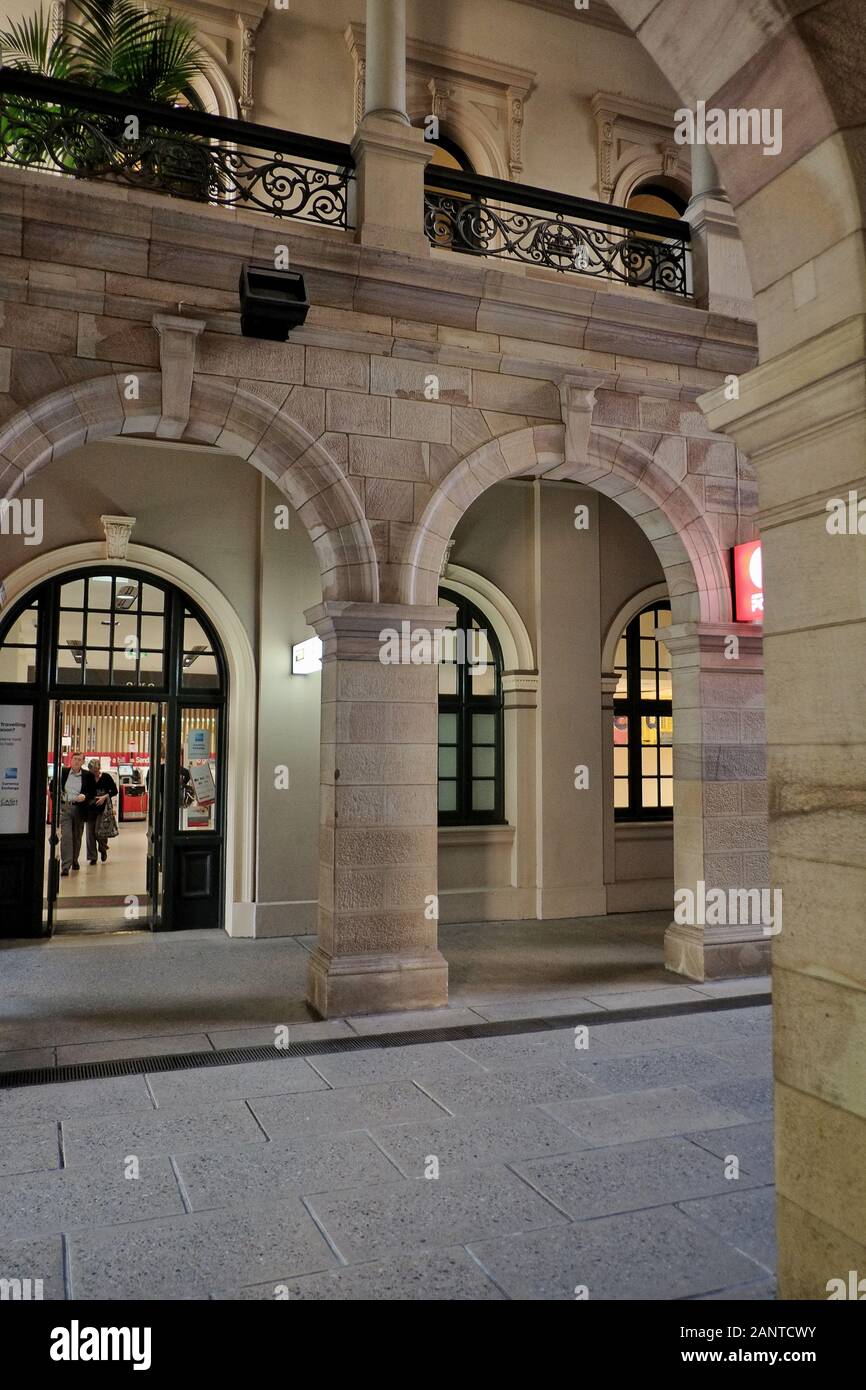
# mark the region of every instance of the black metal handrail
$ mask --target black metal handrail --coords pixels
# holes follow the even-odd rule
[[[431,165],[428,169],[425,193],[425,230],[432,245],[474,255],[516,260],[565,272],[574,272],[687,295],[689,291],[687,262],[691,232],[689,223],[551,191]]]
[[[128,184],[226,206],[250,206],[278,217],[292,217],[345,228],[349,227],[348,184],[354,176],[354,158],[348,144],[172,106],[138,102],[88,86],[0,66],[0,162],[51,170],[84,178],[112,177]],[[132,116],[138,123],[134,138],[124,133]]]

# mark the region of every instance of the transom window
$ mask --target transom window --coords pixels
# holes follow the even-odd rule
[[[49,580],[7,614],[0,614],[0,686],[45,683],[59,691],[111,690],[118,694],[132,690],[219,692],[223,685],[222,667],[208,621],[176,591],[145,574],[107,566]]]
[[[438,803],[440,824],[502,823],[505,817],[502,766],[502,657],[498,641],[480,611],[468,599],[443,588],[439,597],[457,608],[456,625],[445,633],[439,668]]]
[[[673,815],[673,736],[671,659],[667,644],[653,635],[656,629],[670,626],[670,603],[662,602],[647,607],[628,624],[617,645],[615,667],[619,680],[614,696],[613,740],[614,784],[614,810],[617,820],[664,819]]]

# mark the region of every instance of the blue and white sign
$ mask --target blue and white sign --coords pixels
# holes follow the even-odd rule
[[[0,834],[27,834],[29,830],[32,733],[33,710],[31,706],[3,705],[0,709]]]
[[[209,729],[205,728],[191,729],[187,736],[187,763],[208,759],[210,755],[211,738]]]

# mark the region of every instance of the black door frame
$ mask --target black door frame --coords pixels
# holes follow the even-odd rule
[[[51,702],[119,701],[163,704],[167,767],[178,766],[182,710],[200,708],[217,712],[217,764],[216,819],[212,830],[182,831],[179,820],[179,777],[164,776],[161,816],[163,920],[154,924],[154,930],[182,929],[188,925],[221,927],[224,923],[226,857],[227,715],[228,687],[227,663],[218,634],[197,603],[173,582],[130,565],[107,561],[71,568],[37,584],[0,615],[0,648],[13,624],[25,611],[38,605],[33,682],[0,684],[0,705],[32,706],[30,821],[27,835],[0,836],[0,937],[39,937],[50,932],[43,920],[46,840],[46,773],[52,741],[49,714]],[[61,587],[77,580],[97,576],[125,578],[160,589],[164,596],[163,667],[161,684],[62,684],[58,679],[57,661]],[[183,686],[184,613],[199,623],[207,637],[218,667],[214,686],[207,687]],[[186,892],[189,865],[195,866],[209,889],[189,887],[188,919],[178,908],[177,894]],[[86,644],[88,611],[85,607],[82,626]]]

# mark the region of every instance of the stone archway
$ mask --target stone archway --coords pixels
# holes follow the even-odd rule
[[[491,440],[455,465],[433,493],[405,553],[403,600],[410,605],[435,603],[441,566],[450,535],[472,502],[495,483],[518,476],[577,481],[610,497],[633,517],[652,543],[665,575],[674,624],[665,633],[673,664],[674,760],[674,880],[677,887],[766,887],[766,806],[761,643],[748,625],[733,623],[725,554],[720,541],[689,490],[671,435],[661,436],[653,453],[625,430],[590,426],[594,395],[581,390],[576,401],[565,391],[567,426],[531,426]],[[670,925],[664,941],[667,967],[698,980],[768,969],[769,942],[760,925]],[[738,660],[725,660],[724,641],[732,632],[738,637]]]
[[[866,880],[862,849],[866,836],[866,746],[862,738],[866,676],[866,616],[862,601],[862,553],[855,540],[827,537],[826,500],[866,492],[866,283],[863,244],[866,191],[862,177],[866,101],[862,73],[866,20],[859,0],[730,0],[723,6],[687,5],[681,0],[609,0],[688,106],[703,98],[708,107],[781,109],[783,116],[783,148],[774,158],[749,145],[716,145],[712,151],[739,225],[754,291],[760,365],[740,379],[739,400],[713,391],[700,399],[713,429],[725,431],[748,453],[757,474],[767,607],[764,630],[769,730],[768,768],[772,883],[784,894],[784,928],[774,942],[776,1124],[781,1296],[788,1298],[826,1298],[829,1279],[866,1266],[866,1214],[856,1195],[866,1147],[866,1047],[851,1048],[853,1022],[866,1016],[866,987],[862,927]],[[842,695],[828,699],[829,672],[843,683]]]
[[[308,531],[320,565],[324,598],[374,602],[378,597],[378,569],[370,529],[354,490],[324,446],[287,410],[236,385],[194,376],[188,418],[180,434],[176,422],[163,416],[163,378],[160,372],[136,372],[133,399],[127,399],[129,378],[126,374],[105,375],[64,388],[21,409],[0,431],[0,496],[10,498],[39,471],[86,442],[119,436],[169,438],[179,443],[216,445],[252,464],[283,492]]]

